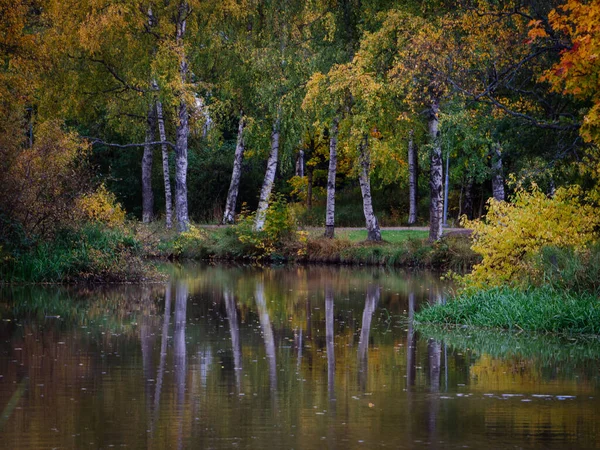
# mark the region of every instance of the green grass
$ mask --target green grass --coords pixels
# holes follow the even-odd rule
[[[416,321],[422,323],[432,323],[444,325],[507,329],[557,333],[562,332],[592,334],[600,334],[600,301],[597,296],[589,294],[573,294],[546,287],[528,289],[524,291],[514,288],[503,287],[462,294],[443,305],[433,305],[419,312],[415,317]]]
[[[382,234],[383,242],[366,242],[366,230],[337,229],[335,239],[327,239],[322,236],[323,229],[312,228],[308,230],[308,242],[303,245],[293,240],[281,242],[279,247],[270,255],[261,254],[254,246],[239,241],[235,227],[205,227],[206,238],[188,243],[183,248],[177,246],[176,235],[161,235],[154,246],[157,250],[149,253],[164,257],[199,259],[250,260],[260,258],[267,261],[293,261],[315,263],[344,264],[355,264],[446,269],[463,272],[479,261],[479,257],[470,249],[470,237],[461,235],[445,236],[440,242],[432,243],[427,242],[428,231],[420,230],[384,230]]]
[[[142,263],[140,244],[133,234],[125,230],[108,228],[99,224],[88,224],[78,228],[60,230],[51,240],[38,242],[27,252],[15,256],[3,262],[0,266],[0,280],[12,282],[70,282],[81,281],[96,282],[119,281],[141,281],[154,274],[149,266]]]
[[[420,230],[383,230],[381,234],[384,241],[392,244],[396,244],[404,242],[410,239],[426,239],[428,236],[428,232]],[[341,239],[347,239],[352,242],[358,242],[365,241],[367,237],[367,230],[340,230],[336,232],[336,236]]]

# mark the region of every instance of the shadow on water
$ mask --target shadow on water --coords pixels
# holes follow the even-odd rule
[[[370,268],[296,267],[267,268],[188,265],[170,267],[171,281],[163,285],[89,288],[23,287],[0,290],[0,438],[9,448],[90,447],[126,446],[135,448],[252,447],[348,448],[384,446],[411,448],[482,448],[600,448],[600,429],[595,418],[600,406],[599,362],[600,344],[597,339],[578,340],[562,337],[461,330],[451,331],[413,324],[414,313],[424,304],[445,301],[445,287],[434,274],[402,272]]]

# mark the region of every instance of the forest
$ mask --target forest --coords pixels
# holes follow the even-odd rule
[[[309,258],[332,251],[340,261],[349,242],[337,235],[334,227],[365,227],[367,241],[381,242],[381,226],[425,226],[429,231],[403,243],[402,253],[426,245],[432,262],[440,253],[447,269],[452,255],[463,251],[462,263],[473,267],[472,284],[496,285],[539,273],[531,259],[547,252],[551,261],[576,255],[580,263],[594,259],[598,228],[600,109],[600,1],[568,0],[315,0],[309,1],[213,0],[0,0],[0,165],[0,271],[4,280],[54,281],[95,278],[120,270],[143,271],[138,256],[259,257]],[[371,262],[418,264],[413,259],[359,244]],[[472,244],[457,239],[441,244],[444,225],[474,230]],[[216,234],[200,224],[234,224]]]

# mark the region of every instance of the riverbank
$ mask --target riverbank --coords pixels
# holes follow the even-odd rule
[[[461,271],[466,272],[480,259],[470,248],[470,237],[466,234],[451,229],[439,242],[428,243],[426,229],[394,228],[382,230],[383,241],[374,243],[366,241],[366,231],[362,229],[344,228],[337,230],[335,239],[324,239],[322,229],[312,228],[279,235],[274,239],[239,226],[192,226],[189,231],[182,233],[165,229],[157,224],[142,224],[138,222],[130,222],[118,227],[107,227],[100,224],[90,224],[56,233],[54,239],[21,247],[19,251],[0,257],[0,282],[16,283],[141,282],[158,281],[165,278],[155,269],[155,262],[163,260],[198,260],[279,263],[367,265]]]
[[[342,228],[336,231],[336,237],[332,239],[323,238],[323,229],[311,228],[299,231],[297,236],[280,239],[276,244],[265,244],[261,241],[249,239],[235,227],[193,227],[189,232],[178,235],[165,233],[152,233],[147,241],[147,253],[156,257],[166,259],[202,259],[236,261],[256,261],[272,263],[300,263],[372,265],[443,270],[466,272],[481,259],[470,248],[471,242],[468,232],[453,229],[446,233],[439,242],[432,243],[428,242],[428,233],[425,228],[396,228],[382,229],[382,242],[367,242],[365,229]]]
[[[478,328],[557,333],[600,334],[600,302],[597,295],[589,293],[575,293],[546,286],[523,289],[508,287],[500,287],[461,293],[444,304],[429,305],[415,315],[415,321],[421,324],[432,324],[456,328]]]

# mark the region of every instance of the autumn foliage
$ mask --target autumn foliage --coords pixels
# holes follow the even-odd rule
[[[600,228],[600,218],[597,213],[597,208],[586,200],[580,189],[574,187],[558,189],[554,197],[548,197],[535,186],[532,190],[518,189],[511,203],[497,201],[490,199],[485,220],[466,221],[465,226],[473,229],[474,237],[473,249],[484,258],[464,280],[468,286],[479,287],[500,286],[506,284],[518,284],[526,281],[535,275],[535,259],[545,247],[584,249],[597,239]]]

